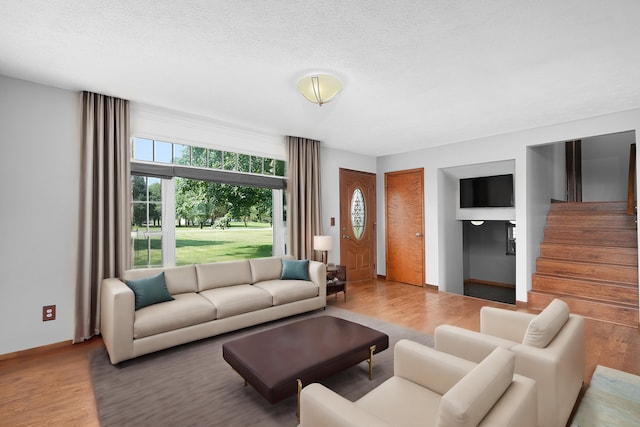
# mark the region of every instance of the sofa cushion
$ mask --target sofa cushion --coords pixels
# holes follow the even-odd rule
[[[319,296],[319,287],[314,283],[309,281],[291,280],[270,280],[256,283],[252,286],[262,289],[270,294],[273,299],[273,305],[280,305],[309,298],[313,298]]]
[[[282,257],[267,257],[265,258],[261,258],[249,259],[251,269],[252,279],[251,283],[256,284],[254,283],[280,278],[282,270]]]
[[[309,281],[309,260],[294,260],[282,259],[282,272],[280,278],[284,280],[302,280]]]
[[[197,292],[198,286],[196,276],[196,271],[194,265],[188,265],[189,266],[141,269],[135,269],[126,271],[123,276],[123,280],[134,280],[159,274],[161,272],[165,272],[165,280],[167,289],[172,295],[191,292]]]
[[[434,392],[402,377],[393,376],[355,402],[356,405],[377,418],[393,426],[434,426],[441,396]]]
[[[129,288],[131,288],[134,293],[135,299],[135,310],[137,310],[155,304],[163,302],[172,301],[173,299],[166,286],[164,272],[160,273],[160,274],[135,280],[128,280],[125,282]]]
[[[541,313],[531,320],[526,331],[522,344],[540,348],[547,347],[567,321],[569,318],[569,306],[563,301],[555,298]]]
[[[199,294],[211,302],[216,307],[217,315],[217,319],[227,318],[236,315],[267,308],[272,306],[272,296],[267,292],[251,285],[237,285],[206,290]]]
[[[216,316],[216,309],[209,301],[195,293],[176,294],[173,301],[158,304],[146,307],[140,310],[136,311],[134,323],[134,338],[141,338],[162,333],[205,322],[215,320]]]
[[[512,383],[515,365],[515,354],[502,348],[497,348],[458,382],[446,393],[442,397],[439,408],[437,427],[466,427],[477,426]]]
[[[235,285],[252,283],[251,268],[248,260],[238,260],[236,261],[229,261],[204,264],[199,264],[195,266],[197,274],[198,287],[200,292],[206,290]]]

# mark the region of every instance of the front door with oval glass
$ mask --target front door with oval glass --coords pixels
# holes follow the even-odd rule
[[[376,238],[375,234],[376,208],[375,174],[344,169],[340,169],[340,262],[346,266],[348,281],[359,281],[371,279],[376,277]]]

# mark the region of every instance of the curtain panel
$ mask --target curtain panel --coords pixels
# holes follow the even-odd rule
[[[93,93],[82,92],[82,137],[81,160],[79,235],[79,248],[76,281],[76,298],[74,342],[81,342],[100,332],[100,290],[102,279],[109,277],[119,277],[130,266],[129,227],[130,170],[128,145],[129,123],[128,101]]]
[[[287,162],[287,214],[289,249],[288,253],[292,254],[296,259],[317,259],[313,246],[313,236],[321,234],[320,175],[320,142],[313,140],[299,137],[287,136],[286,140]]]

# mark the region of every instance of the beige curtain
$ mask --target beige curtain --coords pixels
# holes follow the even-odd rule
[[[321,233],[320,178],[320,142],[303,138],[288,136],[286,140],[287,158],[287,220],[289,232],[289,248],[288,252],[298,259],[319,259],[313,248],[313,236]]]
[[[100,288],[102,279],[108,277],[119,277],[129,266],[129,178],[130,170],[128,150],[128,101],[87,92],[82,92],[82,130],[79,241],[79,249],[76,282],[76,301],[74,342],[81,342],[100,332]]]

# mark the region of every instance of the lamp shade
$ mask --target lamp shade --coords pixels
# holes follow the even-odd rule
[[[323,251],[330,251],[332,248],[332,236],[320,235],[316,235],[318,236],[314,236],[313,246],[314,250]]]
[[[342,89],[342,82],[337,78],[333,76],[325,74],[308,75],[297,82],[297,88],[304,97],[310,101],[319,105],[320,106],[325,103],[331,101]]]

